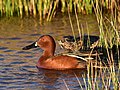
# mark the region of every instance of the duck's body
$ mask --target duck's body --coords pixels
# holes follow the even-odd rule
[[[23,48],[23,50],[27,50],[34,47],[38,47],[38,46],[42,49],[44,50],[42,55],[38,61],[37,66],[38,68],[53,69],[60,70],[73,69],[77,69],[86,68],[87,63],[85,61],[81,61],[81,62],[76,59],[78,58],[68,56],[66,55],[62,55],[54,56],[55,49],[56,45],[54,39],[49,35],[43,35],[45,36],[41,36],[38,41],[30,45]]]
[[[37,64],[37,67],[41,68],[52,69],[60,70],[71,69],[82,68],[86,68],[86,65],[84,61],[84,64],[83,62],[81,66],[79,61],[78,63],[78,60],[76,58],[68,56],[62,55],[64,56],[55,56],[47,58],[46,58],[42,56],[39,60]]]

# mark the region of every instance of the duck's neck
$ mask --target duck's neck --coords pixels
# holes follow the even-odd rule
[[[44,51],[42,56],[49,57],[54,56],[54,51],[52,50],[46,50]]]
[[[45,56],[49,57],[54,56],[55,48],[56,47],[55,44],[51,43],[50,45],[50,42],[47,48],[44,48],[43,55],[44,56]]]
[[[39,60],[38,59],[37,67],[40,67],[41,66],[41,62],[42,63],[49,58],[53,56],[54,56],[54,52],[53,51],[45,50]]]

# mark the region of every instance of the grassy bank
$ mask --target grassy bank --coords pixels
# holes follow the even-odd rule
[[[79,13],[86,14],[92,13],[94,11],[93,8],[93,3],[96,7],[97,4],[101,5],[101,7],[103,7],[108,10],[110,10],[114,9],[115,5],[117,5],[115,1],[116,0],[109,1],[111,0],[0,0],[0,14],[1,18],[3,16],[11,17],[9,16],[20,16],[22,18],[24,16],[31,16],[36,17],[38,15],[40,19],[40,20],[47,19],[45,20],[50,21],[52,17],[54,17],[55,14],[60,11],[61,12],[63,13],[68,11],[72,12],[74,11],[74,7],[76,7],[76,11]]]

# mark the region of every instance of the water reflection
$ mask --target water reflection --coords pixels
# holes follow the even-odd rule
[[[84,70],[74,70],[64,71],[46,70],[42,69],[38,71],[36,67],[36,63],[40,56],[41,56],[42,50],[38,48],[39,49],[28,50],[30,51],[24,51],[20,48],[35,41],[40,37],[38,36],[45,34],[49,34],[51,35],[57,40],[61,39],[62,36],[67,35],[72,35],[72,33],[69,21],[68,16],[63,16],[65,17],[58,16],[51,22],[44,23],[44,25],[40,25],[38,20],[36,20],[33,18],[26,18],[20,19],[16,17],[6,18],[1,19],[0,22],[0,90],[4,89],[8,90],[19,89],[23,89],[28,90],[26,89],[34,90],[32,89],[39,90],[58,90],[56,89],[62,90],[66,90],[66,87],[64,82],[64,80],[71,90],[78,90],[80,87],[78,82],[74,74],[74,72],[81,81],[81,76],[87,72]],[[99,34],[98,30],[97,29],[96,21],[94,16],[80,16],[79,18],[82,25],[82,28],[84,28],[84,33],[87,33],[86,21],[88,24],[89,29],[90,27],[90,34],[95,34],[93,35]],[[76,21],[74,17],[72,17],[73,24],[75,31],[76,35],[78,35],[78,33]],[[57,44],[56,54],[63,52]],[[82,85],[84,88],[84,83]]]
[[[65,90],[66,88],[63,81],[64,79],[68,85],[73,89],[71,90],[76,89],[77,89],[79,85],[74,75],[75,72],[78,77],[82,77],[80,76],[86,71],[81,70],[77,71],[73,70],[67,71],[62,71],[48,70],[42,69],[38,71],[40,72],[34,71],[29,70],[27,69],[34,68],[35,70],[35,67],[28,66],[24,67],[24,66],[18,69],[18,70],[11,68],[10,67],[12,66],[6,65],[6,66],[2,68],[5,68],[1,70],[0,73],[1,77],[0,78],[0,82],[1,88],[3,88],[4,90],[4,88],[8,89],[12,88],[15,89],[13,88],[23,89],[21,88],[26,89],[31,89],[31,90],[35,88],[36,89],[40,89],[47,90],[51,89],[54,90],[58,89]]]
[[[68,86],[70,87],[72,84],[72,87],[74,90],[76,86],[79,86],[78,81],[77,83],[74,75],[74,73],[76,73],[78,77],[82,77],[80,76],[86,71],[81,70],[77,71],[79,70],[75,71],[75,70],[62,71],[48,70],[40,70],[38,75],[40,76],[40,79],[37,78],[37,81],[44,86],[45,86],[44,89],[46,88],[47,90],[47,88],[52,89],[59,89],[64,90],[66,88],[64,82],[63,81],[64,79]]]

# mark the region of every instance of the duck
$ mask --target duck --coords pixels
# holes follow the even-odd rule
[[[83,38],[78,37],[80,36],[74,38],[74,36],[69,35],[67,36],[63,36],[63,38],[62,39],[58,41],[58,44],[62,47],[60,48],[64,49],[69,52],[81,51],[85,50],[83,51],[87,51],[90,50],[91,52],[91,49],[96,48],[94,49],[100,48],[98,46],[99,40],[99,36],[85,35],[81,37]]]
[[[77,57],[73,57],[68,55],[60,55],[62,54],[58,55],[54,55],[55,53],[56,45],[55,41],[53,37],[49,35],[42,35],[38,40],[33,43],[22,48],[24,50],[28,50],[30,49],[39,47],[40,48],[44,51],[43,52],[41,56],[38,61],[36,67],[37,65],[37,68],[52,69],[56,70],[60,70],[75,69],[83,69],[87,68],[87,61],[83,60],[78,60],[78,58]]]

